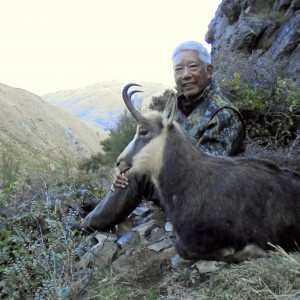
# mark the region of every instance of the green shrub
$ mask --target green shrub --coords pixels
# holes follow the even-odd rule
[[[287,147],[296,137],[296,132],[300,125],[300,90],[296,90],[291,81],[282,79],[278,80],[276,84],[272,84],[268,88],[264,87],[251,88],[242,82],[241,77],[239,73],[235,73],[233,80],[223,80],[223,91],[233,102],[240,110],[245,120],[247,127],[248,138],[255,140],[262,146],[270,146],[276,149]]]
[[[136,128],[136,122],[132,115],[129,112],[125,111],[120,117],[117,124],[116,128],[111,129],[109,133],[109,138],[101,142],[102,148],[105,153],[103,159],[104,163],[107,165],[111,165],[115,163],[118,157],[133,138],[135,134]]]
[[[90,158],[86,158],[79,162],[78,166],[79,170],[82,170],[86,172],[99,170],[105,163],[105,161],[104,154],[101,152],[96,153],[98,154],[93,154]]]
[[[119,118],[115,128],[112,128],[109,133],[109,137],[100,143],[103,151],[91,156],[91,158],[85,159],[79,163],[78,168],[87,172],[92,171],[98,170],[103,166],[108,166],[113,167],[118,157],[133,138],[135,134],[136,128],[136,121],[128,111],[124,111]]]

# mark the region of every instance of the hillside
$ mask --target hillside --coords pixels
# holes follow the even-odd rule
[[[125,108],[121,94],[123,88],[127,83],[116,80],[108,81],[97,83],[81,88],[70,90],[65,90],[47,94],[42,96],[42,98],[69,111],[81,119],[89,121],[101,126],[105,131],[115,126],[118,116]],[[149,102],[152,96],[162,94],[167,89],[172,87],[157,83],[145,82],[139,82],[143,87],[144,93],[139,94],[138,99],[142,100],[143,104]]]
[[[101,128],[77,118],[71,114],[45,101],[38,96],[22,89],[13,88],[0,83],[0,155],[8,154],[16,160],[22,162],[23,165],[32,166],[36,167],[42,164],[48,164],[53,167],[56,165],[68,160],[75,161],[84,157],[88,157],[93,153],[100,152],[100,141],[108,136]]]

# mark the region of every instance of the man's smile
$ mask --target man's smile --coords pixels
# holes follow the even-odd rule
[[[185,83],[181,86],[183,86],[183,88],[190,88],[194,86],[196,84],[192,82],[187,82],[189,83]]]

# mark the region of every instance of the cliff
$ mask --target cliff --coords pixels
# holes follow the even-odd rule
[[[217,79],[227,78],[232,76],[236,72],[240,73],[245,81],[253,85],[260,85],[267,84],[279,78],[288,78],[295,82],[298,87],[300,86],[300,0],[223,0],[219,6],[214,17],[209,25],[205,39],[211,45],[213,62],[216,67],[216,75]]]

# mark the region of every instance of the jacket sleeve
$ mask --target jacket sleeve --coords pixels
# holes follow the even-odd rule
[[[197,142],[198,147],[206,153],[210,155],[215,155],[232,156],[244,151],[244,147],[245,127],[240,117],[236,111],[230,108],[222,108],[215,114],[209,122],[205,131]]]

